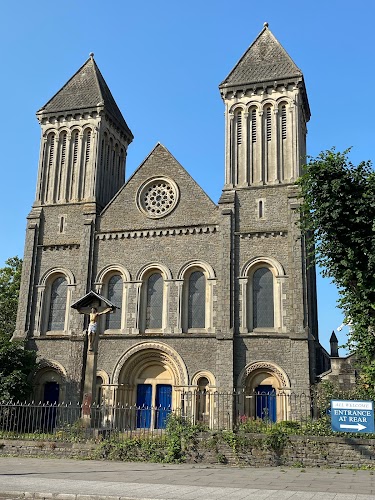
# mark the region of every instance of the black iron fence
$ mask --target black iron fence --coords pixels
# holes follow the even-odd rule
[[[236,392],[196,391],[180,391],[178,408],[138,406],[124,404],[110,405],[104,402],[99,405],[64,404],[5,402],[0,403],[0,438],[57,440],[62,441],[75,441],[79,442],[106,439],[114,436],[119,439],[142,435],[152,437],[165,435],[167,424],[172,415],[189,424],[199,425],[203,429],[220,430],[237,428],[252,422],[270,426],[279,421],[295,421],[301,423],[324,415],[326,403],[319,401],[310,394],[277,393],[273,391],[253,392],[240,391]]]

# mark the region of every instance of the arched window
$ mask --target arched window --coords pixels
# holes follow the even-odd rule
[[[159,273],[152,273],[148,278],[147,283],[146,298],[146,302],[145,329],[161,329],[163,321],[163,295],[164,281],[162,275]]]
[[[108,289],[107,296],[108,300],[118,307],[113,313],[106,315],[106,322],[105,329],[121,329],[121,312],[123,293],[123,281],[121,275],[113,275],[110,279],[108,283]]]
[[[60,276],[54,280],[51,287],[50,304],[49,308],[48,327],[48,331],[61,331],[65,329],[66,306],[67,300],[67,282],[64,277]]]
[[[205,328],[206,324],[206,279],[204,273],[200,271],[193,271],[189,277],[188,294],[188,328]]]
[[[253,328],[261,328],[274,327],[274,303],[273,280],[273,274],[267,267],[261,267],[254,272],[252,281],[253,311]]]

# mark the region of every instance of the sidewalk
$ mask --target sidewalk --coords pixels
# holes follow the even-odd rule
[[[235,500],[239,499],[262,500],[274,499],[313,500],[375,500],[375,474],[371,471],[356,471],[345,469],[301,469],[281,467],[273,468],[247,468],[211,465],[182,465],[96,461],[82,461],[62,459],[47,459],[0,457],[0,498],[55,498],[61,500],[112,500],[121,498],[135,500]]]

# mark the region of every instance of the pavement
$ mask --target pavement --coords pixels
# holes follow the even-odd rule
[[[306,468],[275,467],[265,468],[256,468],[213,465],[182,465],[124,462],[96,461],[87,461],[68,459],[49,459],[0,457],[0,499],[28,498],[33,499],[79,500],[235,500],[243,499],[256,500],[366,500],[375,499],[375,472],[367,470]]]

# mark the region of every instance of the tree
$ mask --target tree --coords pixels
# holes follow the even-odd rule
[[[12,257],[5,262],[6,266],[0,269],[0,335],[4,335],[10,339],[11,335],[14,333],[17,312],[19,291],[21,278],[22,266],[22,260],[17,257]]]
[[[301,214],[301,224],[304,231],[311,235],[315,245],[316,262],[324,268],[323,275],[331,278],[338,287],[340,296],[339,305],[344,311],[347,323],[352,324],[347,346],[351,352],[355,351],[365,385],[374,388],[375,384],[375,174],[370,161],[365,161],[356,166],[349,161],[348,155],[350,150],[340,153],[333,149],[321,153],[318,157],[310,159],[299,182],[302,197]]]
[[[11,342],[11,337],[15,327],[19,292],[22,266],[22,260],[17,257],[14,257],[7,260],[4,267],[0,269],[0,400],[24,400],[30,393],[31,389],[31,385],[29,381],[29,376],[36,368],[36,352],[25,349],[25,343],[21,341],[17,341]]]

